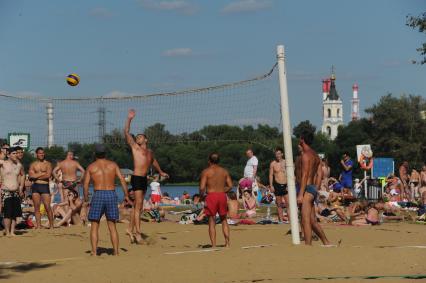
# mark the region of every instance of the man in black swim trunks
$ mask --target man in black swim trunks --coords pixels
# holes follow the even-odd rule
[[[29,178],[33,183],[31,187],[32,193],[32,198],[34,205],[34,213],[36,218],[36,222],[35,229],[41,228],[41,222],[40,205],[42,201],[46,211],[49,221],[49,228],[53,228],[53,215],[50,204],[51,202],[49,186],[49,181],[51,177],[52,173],[52,166],[50,162],[45,159],[45,153],[43,148],[40,147],[36,149],[36,156],[37,160],[30,165],[29,172]]]
[[[131,122],[135,116],[135,110],[129,109],[128,116],[125,125],[124,132],[126,140],[131,148],[134,162],[134,171],[131,177],[131,183],[135,198],[133,211],[129,228],[126,232],[129,236],[132,243],[135,239],[137,243],[141,243],[142,239],[140,225],[140,214],[143,208],[143,201],[147,188],[147,172],[152,165],[160,175],[167,178],[169,175],[162,171],[157,161],[154,156],[154,154],[147,146],[147,137],[143,134],[136,135],[135,140],[130,133],[130,126]],[[135,228],[136,234],[133,234]]]
[[[314,202],[318,194],[317,189],[320,188],[323,173],[319,156],[310,146],[313,140],[313,133],[306,131],[301,134],[299,145],[301,148],[301,174],[300,189],[297,200],[299,204],[302,204],[302,221],[306,246],[312,244],[312,230],[320,238],[324,245],[330,245],[330,243],[326,237],[324,232],[317,221],[316,215],[314,207]]]
[[[276,202],[278,213],[278,218],[279,222],[284,222],[283,212],[283,208],[286,204],[288,208],[288,204],[287,177],[286,171],[285,164],[285,159],[283,159],[283,148],[277,147],[275,151],[275,159],[270,163],[269,176],[269,188],[274,194],[276,198]],[[289,213],[289,209],[287,209],[287,213]]]

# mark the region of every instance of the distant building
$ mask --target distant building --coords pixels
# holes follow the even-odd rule
[[[337,137],[338,131],[338,127],[344,124],[343,121],[343,104],[337,92],[335,84],[336,77],[335,75],[333,70],[330,78],[323,80],[323,114],[322,133],[323,133],[333,140]]]

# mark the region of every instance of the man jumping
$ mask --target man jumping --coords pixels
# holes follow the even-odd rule
[[[135,140],[130,133],[130,126],[131,122],[136,115],[135,110],[131,109],[128,112],[128,116],[125,124],[124,133],[127,142],[131,148],[134,162],[134,171],[131,180],[132,189],[134,192],[135,197],[131,221],[127,231],[132,243],[135,239],[137,243],[141,243],[142,239],[140,225],[140,214],[143,208],[143,201],[147,188],[147,172],[151,165],[156,169],[161,176],[168,177],[168,174],[162,171],[157,161],[154,156],[154,154],[147,146],[148,138],[143,134],[136,134]],[[135,228],[136,234],[133,234]]]

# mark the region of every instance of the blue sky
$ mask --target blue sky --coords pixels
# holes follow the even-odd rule
[[[0,0],[0,91],[7,94],[61,97],[98,96],[128,94],[141,94],[205,86],[245,79],[267,72],[275,62],[276,44],[286,45],[289,94],[292,124],[309,119],[317,126],[321,126],[321,79],[329,75],[332,64],[336,68],[337,88],[344,102],[345,122],[349,120],[352,83],[358,83],[362,109],[376,103],[380,97],[390,92],[399,95],[405,93],[426,96],[426,66],[410,64],[410,60],[419,58],[415,49],[425,41],[424,35],[405,26],[406,14],[418,15],[426,10],[426,0],[368,0],[346,1],[335,0],[313,1],[302,0],[292,1],[267,0],[203,1],[182,0],[62,1],[14,1]],[[73,89],[64,83],[65,75],[75,72],[82,77],[81,84]]]

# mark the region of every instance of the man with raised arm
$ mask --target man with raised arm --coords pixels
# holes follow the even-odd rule
[[[81,181],[84,176],[85,171],[83,167],[79,163],[79,162],[74,159],[74,154],[72,151],[68,151],[67,154],[66,159],[62,161],[57,164],[53,171],[53,175],[58,182],[59,180],[62,187],[61,194],[61,201],[65,200],[68,194],[69,190],[73,190],[78,192],[78,185]],[[62,180],[60,180],[58,172],[61,171],[62,173]],[[77,177],[77,171],[80,171],[80,178]]]
[[[36,222],[35,229],[41,228],[41,221],[40,206],[41,202],[42,202],[46,210],[49,222],[49,228],[54,228],[53,215],[52,210],[50,205],[51,201],[49,186],[49,182],[52,172],[52,167],[50,162],[45,159],[45,153],[43,148],[40,147],[36,149],[36,156],[37,160],[33,162],[30,166],[29,171],[29,179],[33,182],[31,188],[32,194],[32,198],[34,205],[34,213],[36,218]]]
[[[208,160],[208,168],[204,169],[201,175],[200,182],[200,194],[202,197],[207,191],[207,195],[205,199],[205,206],[204,210],[209,219],[208,221],[209,225],[209,234],[211,242],[213,248],[216,247],[216,214],[219,214],[222,226],[222,230],[224,235],[226,248],[230,246],[230,233],[229,226],[227,222],[227,192],[232,189],[232,181],[228,171],[219,165],[219,153],[210,153]]]
[[[0,160],[0,174],[2,178],[1,191],[3,202],[4,202],[3,211],[5,231],[4,234],[9,237],[10,236],[15,236],[15,232],[16,218],[22,216],[21,205],[21,197],[23,197],[23,180],[21,177],[22,166],[17,157],[17,149],[13,147],[8,149],[8,160]]]
[[[134,162],[134,171],[131,180],[132,189],[134,192],[135,197],[132,215],[131,216],[131,222],[127,231],[132,243],[135,239],[137,243],[141,243],[142,239],[140,225],[140,214],[143,208],[143,200],[148,186],[147,177],[148,170],[152,165],[162,177],[168,177],[168,174],[162,171],[157,161],[154,156],[154,154],[147,146],[148,138],[143,134],[136,134],[135,140],[130,133],[130,128],[131,122],[136,115],[135,110],[131,109],[128,112],[128,116],[125,124],[124,133],[127,142],[131,148]],[[134,229],[137,231],[133,234]]]
[[[313,133],[306,133],[301,135],[299,145],[301,148],[301,156],[300,160],[301,172],[300,189],[297,200],[302,204],[302,223],[306,245],[312,245],[312,229],[319,238],[320,238],[324,245],[330,245],[330,244],[317,220],[314,206],[314,202],[318,194],[318,188],[320,188],[322,177],[322,169],[320,159],[318,155],[310,146],[313,140]]]
[[[90,181],[93,180],[94,190],[93,196],[91,200],[90,208],[88,216],[89,221],[91,221],[91,231],[90,235],[92,248],[91,255],[96,256],[97,254],[97,250],[99,230],[99,224],[101,217],[105,214],[112,244],[113,246],[114,255],[118,255],[119,240],[115,222],[116,223],[119,219],[118,204],[117,196],[115,192],[115,180],[117,176],[120,181],[124,194],[126,202],[130,203],[128,196],[128,191],[126,182],[120,171],[118,166],[115,162],[105,159],[106,151],[104,146],[98,143],[95,147],[95,153],[96,161],[90,164],[87,169],[84,180],[84,206],[88,206],[89,196],[89,189]]]

